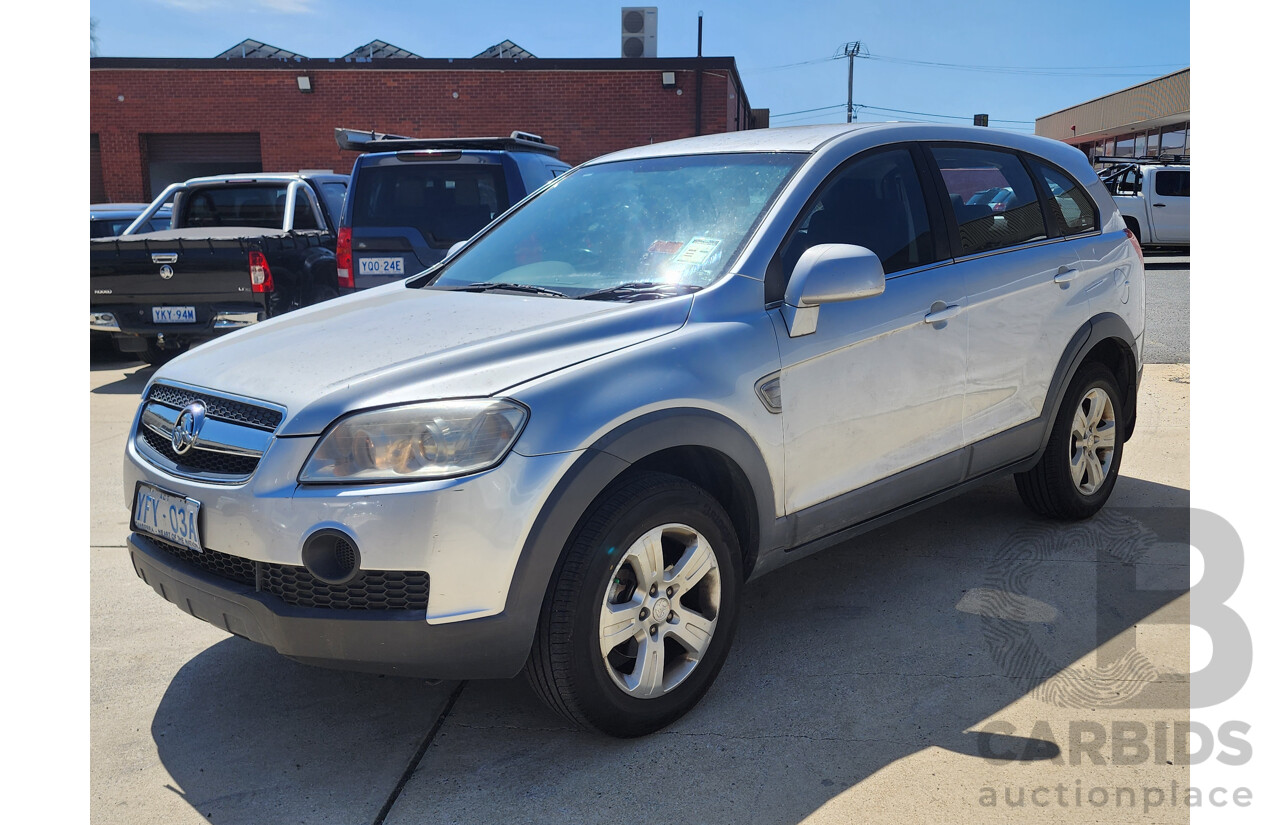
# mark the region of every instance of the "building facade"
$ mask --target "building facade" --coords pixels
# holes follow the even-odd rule
[[[1081,149],[1092,159],[1101,156],[1137,157],[1169,155],[1189,158],[1190,108],[1190,69],[1188,68],[1044,116],[1036,119],[1036,134],[1064,141]]]
[[[355,154],[339,150],[334,139],[335,126],[419,137],[505,136],[516,130],[531,132],[560,147],[560,156],[572,165],[622,148],[702,134],[739,130],[767,124],[767,111],[751,111],[733,58],[547,59],[474,58],[464,59],[264,58],[229,56],[207,59],[98,58],[90,60],[91,112],[91,202],[150,200],[171,182],[205,174],[320,169],[349,173]]]

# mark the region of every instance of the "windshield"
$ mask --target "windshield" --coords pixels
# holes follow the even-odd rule
[[[483,239],[438,271],[429,286],[451,289],[480,284],[536,286],[574,297],[622,286],[653,285],[687,291],[709,285],[721,276],[787,177],[807,156],[794,153],[746,153],[668,157],[608,163],[583,168],[566,175],[491,230]]]

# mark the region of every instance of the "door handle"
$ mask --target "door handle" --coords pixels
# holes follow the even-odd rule
[[[1054,278],[1054,283],[1061,284],[1070,282],[1076,279],[1081,274],[1079,270],[1065,266],[1060,266]]]
[[[924,322],[928,324],[942,323],[953,318],[959,314],[961,310],[960,304],[948,305],[941,309],[930,312],[924,317]]]
[[[1163,203],[1154,203],[1153,206],[1155,208],[1163,208],[1167,205]]]

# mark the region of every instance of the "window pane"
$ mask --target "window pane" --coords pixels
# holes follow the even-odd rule
[[[360,183],[353,195],[353,225],[367,227],[415,227],[430,247],[446,249],[457,242],[471,237],[509,206],[505,179],[501,165],[458,165],[434,163],[421,165],[403,164],[364,167],[360,172]]]
[[[1079,184],[1072,178],[1064,173],[1033,160],[1032,167],[1040,177],[1050,195],[1051,219],[1055,221],[1062,235],[1072,235],[1092,231],[1098,229],[1098,221],[1094,205]]]
[[[1189,170],[1187,171],[1161,171],[1156,173],[1155,189],[1157,195],[1169,197],[1189,197]]]
[[[803,218],[798,229],[780,250],[767,282],[767,300],[780,300],[791,272],[804,251],[819,244],[835,243],[862,246],[874,252],[881,261],[886,274],[934,262],[936,258],[923,192],[911,155],[907,150],[896,149],[877,153],[856,161],[826,184]]]
[[[1135,157],[1144,157],[1147,153],[1147,137],[1145,133],[1136,136],[1135,139],[1134,149]]]
[[[320,185],[320,191],[335,227],[340,221],[347,188],[346,183],[336,182],[325,182]]]
[[[965,147],[940,147],[932,149],[940,169],[959,227],[962,255],[1007,247],[1047,237],[1044,219],[1035,189],[1019,158],[1006,152]]]
[[[294,222],[293,227],[298,230],[310,230],[319,229],[314,212],[306,195],[300,191],[297,196],[295,206]]]
[[[1169,128],[1162,131],[1161,140],[1161,154],[1182,155],[1185,150],[1186,134],[1182,125]]]
[[[1117,140],[1115,150],[1116,156],[1123,157],[1133,157],[1135,149],[1135,137],[1131,135]]]

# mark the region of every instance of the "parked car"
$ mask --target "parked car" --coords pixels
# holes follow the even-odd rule
[[[1013,196],[1013,188],[1007,187],[995,187],[982,190],[971,196],[965,203],[970,206],[979,205],[988,207],[993,212],[1002,211],[1007,203]]]
[[[119,236],[148,208],[149,204],[127,203],[90,204],[90,239]],[[148,221],[145,228],[139,228],[139,232],[159,231],[170,228],[171,208],[166,204],[161,206]]]
[[[650,733],[683,715],[707,692],[731,647],[745,581],[1007,473],[1032,511],[1058,519],[1087,519],[1108,501],[1134,428],[1144,326],[1143,260],[1135,239],[1082,154],[1061,142],[984,128],[872,123],[746,131],[637,147],[588,162],[543,188],[424,274],[270,320],[200,347],[160,369],[146,387],[126,449],[124,491],[133,508],[129,552],[139,577],[182,610],[304,663],[456,680],[525,674],[549,706],[573,721],[622,737]],[[975,168],[1013,188],[1019,205],[1000,213],[957,211],[950,196]],[[1051,183],[1081,211],[1072,227],[1046,193]]]
[[[112,334],[121,352],[136,353],[151,364],[163,363],[192,346],[224,333],[338,295],[335,228],[349,177],[327,173],[251,173],[198,178],[168,187],[119,237],[91,241],[90,330]],[[172,202],[171,228],[161,231],[144,230]]]
[[[1126,224],[1143,245],[1162,246],[1190,246],[1189,175],[1189,160],[1182,158],[1141,158],[1099,157],[1097,161],[1108,165],[1101,176]]]
[[[336,139],[341,148],[363,152],[352,168],[351,187],[338,237],[339,281],[343,288],[362,289],[403,279],[441,261],[452,246],[469,238],[512,205],[571,167],[558,158],[558,148],[529,132],[514,131],[509,137],[421,139],[337,128]]]

